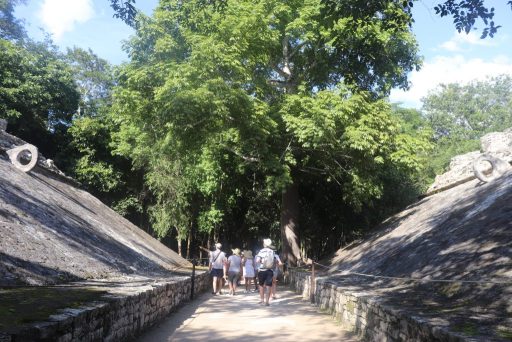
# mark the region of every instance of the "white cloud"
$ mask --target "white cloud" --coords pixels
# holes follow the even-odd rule
[[[446,50],[451,52],[455,52],[470,48],[474,46],[492,46],[497,45],[495,41],[488,39],[482,39],[474,32],[472,31],[467,34],[464,32],[455,32],[451,39],[443,43],[439,46],[442,50]]]
[[[55,39],[59,40],[65,32],[72,31],[76,23],[82,23],[86,22],[93,17],[94,13],[92,2],[92,0],[44,0],[39,13],[41,19],[47,30],[52,33]]]
[[[453,52],[461,51],[462,50],[458,43],[455,41],[451,40],[445,42],[440,45],[441,48],[448,51]]]
[[[488,62],[478,58],[467,59],[460,55],[451,57],[437,56],[430,62],[425,62],[421,70],[417,72],[413,72],[408,76],[412,84],[410,90],[406,92],[395,89],[390,93],[390,100],[393,102],[400,102],[407,106],[411,106],[419,109],[422,105],[421,98],[425,97],[429,91],[435,90],[439,84],[455,83],[466,84],[475,80],[484,80],[489,77],[505,74],[512,75],[512,60],[506,56],[497,56]]]

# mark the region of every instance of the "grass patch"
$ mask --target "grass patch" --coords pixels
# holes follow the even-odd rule
[[[453,329],[458,332],[464,333],[466,335],[471,336],[475,336],[479,334],[478,328],[475,324],[469,323],[465,323],[463,324],[454,326]]]
[[[501,338],[512,341],[512,329],[510,328],[498,328],[497,333],[497,335]]]
[[[440,292],[445,296],[449,298],[450,298],[457,294],[461,291],[462,286],[461,283],[451,283],[444,286],[442,286]]]
[[[99,299],[107,292],[84,288],[30,287],[31,288],[0,289],[0,331],[4,331],[10,333],[15,333],[24,325],[34,322],[46,320],[50,315],[58,313],[58,309],[75,308]]]

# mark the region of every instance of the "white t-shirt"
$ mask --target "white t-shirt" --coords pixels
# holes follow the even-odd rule
[[[240,257],[236,255],[231,255],[228,259],[228,261],[230,264],[228,272],[233,272],[237,273],[240,272],[241,262],[241,257]]]
[[[223,266],[226,260],[226,258],[225,253],[219,250],[217,250],[213,252],[210,252],[210,263],[212,264],[212,268],[217,269],[223,269]]]
[[[256,257],[256,261],[260,270],[266,270],[266,268],[263,268],[263,264],[261,263],[262,259],[266,257],[267,253],[267,251],[273,251],[272,249],[265,247],[259,251]],[[274,255],[275,257],[275,254]]]

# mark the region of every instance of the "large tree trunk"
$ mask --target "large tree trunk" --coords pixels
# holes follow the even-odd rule
[[[282,192],[281,215],[280,220],[282,244],[283,248],[282,253],[283,260],[288,262],[289,266],[297,266],[297,261],[301,259],[299,240],[297,233],[298,229],[299,209],[299,199],[298,188],[296,184],[291,184]]]
[[[178,254],[183,257],[182,252],[182,241],[179,237],[178,235],[177,240]]]

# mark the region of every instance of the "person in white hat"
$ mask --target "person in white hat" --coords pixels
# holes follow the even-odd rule
[[[275,255],[273,250],[272,241],[269,239],[263,239],[263,246],[264,248],[259,251],[256,257],[256,261],[259,265],[258,279],[260,298],[260,304],[264,303],[267,307],[269,304],[269,297],[270,297],[273,279],[273,270],[275,266]]]
[[[213,279],[213,295],[222,294],[223,279],[224,271],[224,266],[226,262],[226,257],[225,253],[221,249],[222,245],[219,243],[215,243],[216,251],[210,252],[209,269],[210,273]]]

